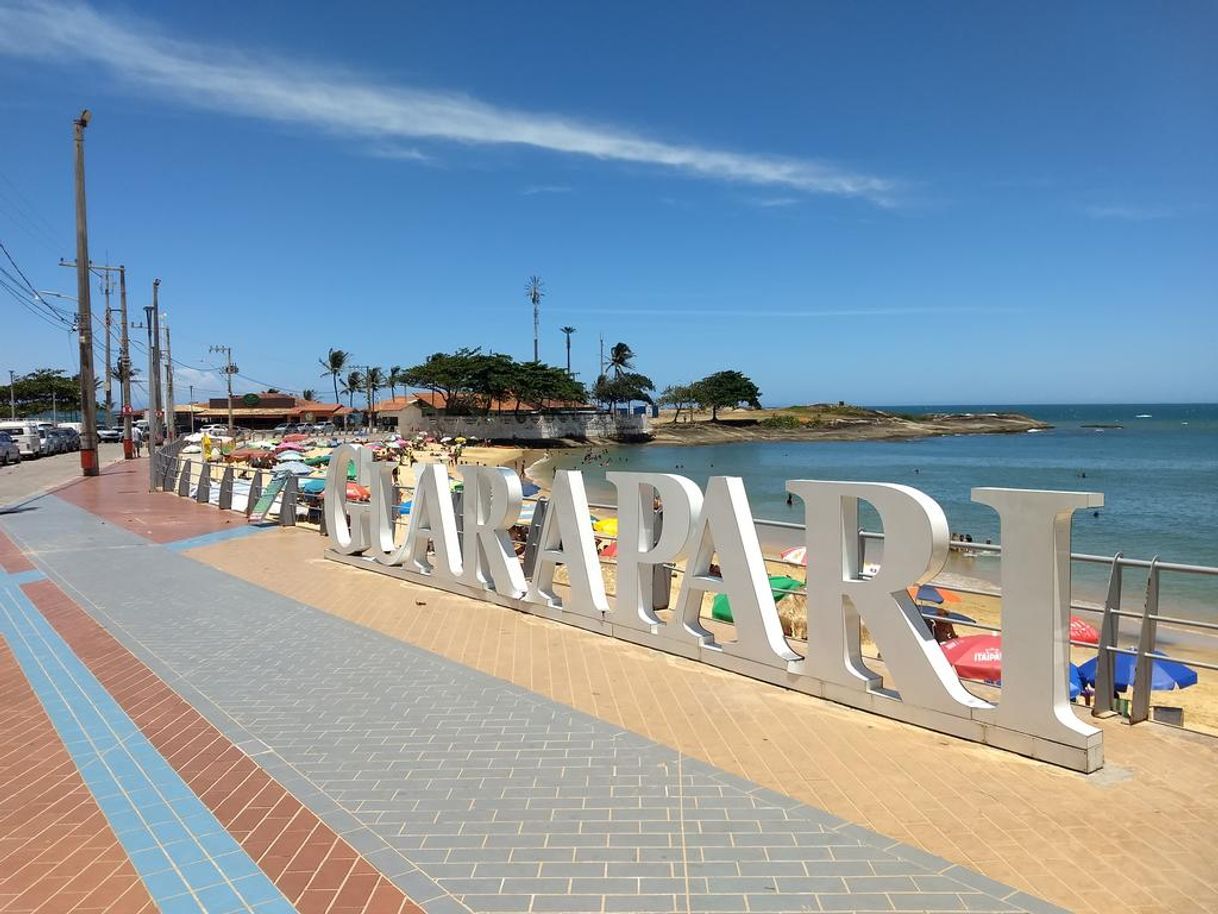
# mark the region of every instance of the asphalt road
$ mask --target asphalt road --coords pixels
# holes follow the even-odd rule
[[[81,478],[80,457],[78,451],[35,459],[23,459],[21,463],[0,467],[0,511],[77,478]],[[99,462],[102,467],[122,459],[122,443],[102,443],[99,447]]]

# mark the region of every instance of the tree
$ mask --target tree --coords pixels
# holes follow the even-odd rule
[[[615,377],[621,377],[623,373],[633,370],[634,366],[633,362],[635,355],[630,346],[623,342],[617,342],[611,349],[607,367],[612,371]]]
[[[390,389],[391,398],[396,398],[396,386],[406,386],[403,377],[404,371],[401,366],[395,365],[389,368],[385,381],[386,386]]]
[[[303,389],[301,395],[304,400],[309,401],[314,401],[316,398],[316,390],[309,388]]]
[[[566,369],[568,374],[571,375],[571,335],[576,332],[576,328],[569,326],[563,326],[560,330],[565,336],[566,360]]]
[[[679,421],[680,413],[684,410],[692,415],[693,408],[699,401],[698,384],[678,384],[667,387],[661,394],[658,400],[659,405],[675,407],[673,425]]]
[[[343,392],[348,394],[349,398],[349,407],[354,410],[353,399],[355,393],[363,390],[365,384],[362,373],[358,369],[354,369],[348,373],[343,382]]]
[[[351,354],[343,350],[331,348],[325,358],[318,360],[325,370],[321,376],[330,375],[333,379],[335,402],[339,402],[339,376],[345,369]]]
[[[11,403],[15,405],[17,415],[22,417],[51,413],[54,408],[61,410],[78,410],[80,401],[79,375],[67,376],[63,370],[43,368],[15,377],[11,386],[7,385],[0,387],[0,408],[3,414],[7,414]]]
[[[404,370],[405,383],[429,389],[444,397],[444,407],[448,415],[486,414],[496,405],[501,411],[504,403],[515,400],[514,411],[518,412],[523,404],[542,409],[558,404],[576,404],[586,401],[587,391],[562,368],[538,362],[519,363],[506,354],[464,348],[451,353],[434,353],[422,364]]]
[[[385,385],[385,376],[382,368],[369,366],[365,370],[363,379],[365,384],[367,401],[367,420],[370,428],[373,420],[374,405],[377,391]]]
[[[711,422],[718,422],[717,412],[721,408],[734,408],[743,402],[755,409],[761,408],[759,400],[761,393],[754,382],[737,370],[724,370],[708,376],[697,382],[698,398],[704,407],[709,406],[712,411]]]
[[[534,343],[533,361],[539,361],[539,309],[540,303],[545,294],[543,281],[538,275],[531,275],[528,279],[526,286],[526,296],[533,306]]]
[[[594,396],[600,402],[608,404],[611,411],[617,403],[626,403],[628,407],[635,400],[651,403],[654,401],[648,392],[655,389],[653,382],[644,375],[633,372],[624,372],[611,378],[603,374],[598,380],[594,390]]]

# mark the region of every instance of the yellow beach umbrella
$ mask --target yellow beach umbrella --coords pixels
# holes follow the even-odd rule
[[[618,532],[618,519],[614,517],[597,520],[593,526],[595,531],[608,536],[617,536]]]

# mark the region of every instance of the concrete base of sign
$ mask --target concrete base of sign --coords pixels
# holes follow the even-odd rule
[[[962,739],[998,748],[1079,772],[1090,773],[1103,767],[1102,731],[1097,731],[1071,745],[1047,740],[992,723],[993,709],[978,709],[967,718],[905,703],[892,691],[878,688],[860,691],[805,675],[797,675],[780,666],[770,666],[727,654],[718,647],[664,637],[654,630],[650,632],[612,623],[612,612],[600,619],[504,595],[450,579],[412,571],[400,566],[387,566],[360,555],[342,555],[326,549],[326,559],[531,614],[699,662],[775,685]]]

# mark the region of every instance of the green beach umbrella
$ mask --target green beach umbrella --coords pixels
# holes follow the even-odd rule
[[[306,458],[303,462],[310,466],[328,465],[330,461],[330,455],[324,454]]]
[[[804,586],[802,582],[788,576],[775,575],[768,577],[774,599],[778,602]],[[717,594],[712,605],[712,618],[726,622],[734,622],[728,597],[724,594]]]

